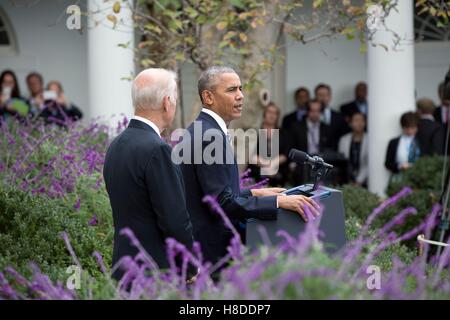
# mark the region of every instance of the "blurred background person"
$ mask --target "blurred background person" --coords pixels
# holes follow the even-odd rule
[[[322,84],[317,85],[314,91],[315,93],[315,99],[319,101],[323,106],[321,118],[321,121],[326,124],[329,128],[328,133],[328,139],[332,150],[337,151],[337,147],[340,137],[347,133],[351,131],[344,119],[340,113],[333,110],[330,105],[332,97],[331,87],[329,85],[321,83]]]
[[[262,153],[268,157],[266,158],[260,154],[261,143],[260,142],[261,135],[259,133],[255,149],[252,153],[252,164],[247,167],[251,169],[251,175],[257,182],[266,177],[261,175],[261,167],[272,166],[278,167],[278,172],[274,175],[269,177],[269,185],[274,186],[282,186],[286,183],[287,165],[287,138],[285,130],[279,128],[280,112],[281,114],[279,107],[274,102],[270,102],[264,110],[261,129],[267,129],[267,150]],[[272,154],[272,143],[279,143],[279,154],[276,156]],[[273,141],[274,130],[279,130],[279,141]]]
[[[389,141],[386,156],[385,167],[393,173],[391,179],[396,179],[401,176],[402,172],[412,167],[415,161],[419,158],[421,153],[418,141],[417,142],[416,136],[418,129],[419,118],[417,114],[413,112],[407,112],[402,115],[400,121],[402,132],[401,136],[395,138]]]
[[[310,155],[317,155],[330,149],[331,147],[329,139],[330,137],[329,132],[330,128],[325,123],[321,122],[321,117],[322,105],[320,101],[313,99],[307,105],[307,116],[300,123],[296,123],[291,127],[290,138],[290,149],[293,148],[306,152]],[[290,166],[292,173],[292,181],[295,186],[306,182],[309,180],[309,165],[297,165],[291,162]]]
[[[444,82],[443,82],[439,84],[438,89],[438,94],[440,101],[440,105],[435,109],[434,113],[434,117],[437,123],[443,125],[444,135],[444,152],[445,154],[445,149],[447,149],[446,155],[450,155],[450,139],[447,138],[448,126],[448,122],[450,115],[450,101],[445,99],[444,98]],[[446,140],[447,142],[447,147],[445,144]]]
[[[344,155],[348,165],[347,174],[349,182],[360,186],[367,187],[368,171],[368,138],[365,132],[366,124],[366,119],[364,114],[356,110],[350,117],[350,126],[352,131],[341,137],[338,149],[340,153]]]
[[[367,95],[367,84],[364,82],[360,82],[356,85],[355,90],[355,100],[342,105],[340,108],[341,113],[347,123],[350,123],[351,117],[354,113],[359,112],[363,114],[367,119],[368,112]]]
[[[16,75],[13,71],[9,70],[4,70],[0,76],[0,117],[4,119],[12,116],[15,117],[26,117],[29,111],[29,107],[24,100],[21,95],[19,86]]]
[[[438,94],[440,101],[440,105],[435,109],[434,113],[434,117],[437,122],[446,125],[448,124],[450,108],[450,101],[444,99],[444,82],[443,82],[439,84],[438,89]]]
[[[55,100],[57,103],[70,119],[74,121],[81,119],[83,115],[81,111],[77,106],[70,102],[69,101],[66,97],[63,90],[62,84],[58,81],[50,81],[47,85],[46,89],[48,90],[56,93],[56,100]]]
[[[445,140],[444,127],[434,119],[433,114],[436,108],[433,100],[426,98],[422,98],[417,101],[417,110],[420,117],[418,127],[418,131],[416,136],[421,151],[421,155],[425,155],[429,156],[436,155],[444,155],[444,146]]]
[[[28,104],[30,106],[31,112],[34,116],[38,114],[45,108],[44,97],[43,92],[44,94],[44,84],[42,75],[36,72],[32,72],[27,75],[26,80],[27,84],[29,93]]]
[[[287,115],[283,118],[282,127],[285,130],[289,130],[293,123],[301,122],[307,113],[306,106],[310,99],[310,94],[309,90],[305,87],[300,87],[295,91],[294,95],[294,99],[296,107],[295,111]]]

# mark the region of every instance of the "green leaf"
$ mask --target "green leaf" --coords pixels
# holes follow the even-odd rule
[[[246,9],[242,1],[240,0],[230,0],[231,5],[233,5],[233,6],[243,10]]]

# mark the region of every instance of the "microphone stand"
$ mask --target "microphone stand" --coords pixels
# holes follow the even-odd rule
[[[318,164],[314,164],[312,167],[312,171],[314,174],[314,182],[313,187],[311,191],[313,191],[317,190],[319,183],[320,180],[328,174],[329,170],[329,169],[323,166]]]

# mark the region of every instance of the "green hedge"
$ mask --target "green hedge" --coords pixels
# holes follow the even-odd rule
[[[92,255],[95,250],[103,255],[106,264],[110,265],[111,261],[113,232],[112,225],[112,217],[108,198],[103,185],[97,190],[90,188],[97,178],[95,174],[89,177],[84,176],[78,181],[76,191],[65,198],[57,199],[51,199],[43,195],[31,195],[10,186],[0,185],[0,270],[7,266],[11,266],[29,275],[28,265],[31,261],[36,262],[44,272],[56,278],[60,279],[68,266],[74,264],[70,256],[60,233],[64,231],[68,233],[72,246],[84,269],[95,275],[100,273],[98,265]],[[98,222],[95,226],[88,224],[95,214]],[[81,200],[79,209],[73,208],[79,196]]]

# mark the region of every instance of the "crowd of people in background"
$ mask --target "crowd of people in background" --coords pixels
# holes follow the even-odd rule
[[[313,98],[307,88],[301,87],[296,90],[294,96],[296,107],[295,111],[284,116],[280,130],[280,156],[274,160],[279,161],[280,169],[277,175],[270,177],[269,184],[282,186],[289,185],[298,185],[312,181],[310,165],[300,165],[290,162],[287,156],[289,150],[293,148],[304,151],[311,155],[318,155],[335,167],[329,175],[327,182],[335,184],[349,183],[364,187],[368,186],[368,149],[367,122],[369,115],[367,96],[368,91],[366,83],[360,82],[355,87],[355,97],[353,101],[344,104],[337,108],[331,108],[332,90],[329,85],[321,83],[315,87]],[[450,101],[444,100],[443,95],[444,84],[440,83],[438,90],[440,100],[438,107],[430,98],[422,98],[417,100],[416,111],[404,113],[401,117],[399,123],[402,129],[402,134],[397,137],[393,137],[387,145],[386,152],[385,167],[392,173],[391,178],[396,179],[402,176],[402,173],[412,167],[417,159],[423,156],[442,155],[450,153],[450,146],[445,147],[450,105]],[[280,109],[272,101],[266,108],[263,116],[262,129],[276,129],[280,120]],[[252,165],[254,178],[260,178],[258,169],[264,162],[259,160],[257,165]]]
[[[262,129],[267,129],[268,135],[267,139],[271,139],[273,130],[279,129],[280,145],[280,152],[275,160],[279,165],[279,170],[276,175],[269,177],[269,183],[275,186],[298,185],[312,181],[310,166],[290,162],[287,156],[289,150],[293,148],[304,151],[311,155],[318,155],[336,167],[329,175],[329,182],[337,184],[350,183],[364,187],[368,185],[368,151],[367,120],[370,115],[367,100],[367,86],[363,81],[355,85],[354,100],[344,104],[337,108],[332,108],[332,89],[328,84],[320,83],[314,88],[313,97],[307,87],[300,87],[294,92],[295,111],[284,116],[279,127],[281,115],[280,109],[273,101],[267,105],[263,114]],[[385,167],[391,171],[393,180],[400,177],[404,171],[409,169],[419,157],[425,156],[450,154],[450,146],[445,146],[448,123],[450,115],[450,101],[443,99],[444,84],[440,83],[438,90],[440,100],[438,107],[430,98],[422,98],[417,101],[416,112],[407,112],[401,116],[400,123],[402,135],[392,138],[388,144],[386,152]],[[67,120],[76,121],[83,117],[81,110],[66,98],[62,84],[58,81],[49,81],[45,87],[43,76],[36,72],[28,73],[26,80],[29,95],[26,99],[22,94],[15,73],[10,70],[4,70],[0,77],[0,124],[10,118],[23,119],[43,119],[46,124],[55,124],[63,127]],[[260,168],[265,163],[257,152],[254,156],[255,162],[251,166],[253,178],[261,179]],[[259,143],[254,150],[259,150]],[[267,156],[271,157],[269,148]]]
[[[80,109],[66,98],[62,84],[58,81],[49,81],[45,87],[43,76],[37,72],[33,72],[27,75],[26,79],[29,95],[26,99],[22,94],[15,73],[11,70],[6,70],[1,73],[0,80],[0,121],[8,121],[9,118],[14,118],[24,120],[28,118],[33,119],[41,118],[48,124],[53,123],[63,127],[67,120],[76,121],[82,118],[82,113]]]

